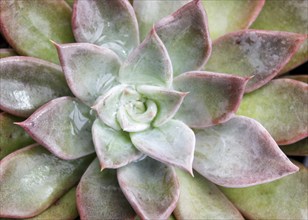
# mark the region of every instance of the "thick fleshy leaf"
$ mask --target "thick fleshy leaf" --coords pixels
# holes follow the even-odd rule
[[[147,130],[140,132],[134,133],[130,133],[131,140],[134,145],[137,149],[151,157],[164,163],[174,165],[186,170],[192,174],[192,166],[193,156],[195,145],[195,136],[193,131],[186,125],[183,122],[175,120],[170,120],[170,121],[161,126],[157,128],[151,128]]]
[[[28,219],[29,220],[38,220],[63,219],[76,219],[79,215],[77,210],[76,201],[76,187],[73,187],[72,189],[65,194],[58,200],[46,210],[42,213],[32,218]]]
[[[198,71],[196,72],[189,72],[182,74],[174,79],[173,85],[176,90],[188,93],[180,107],[180,108],[175,117],[184,122],[190,127],[199,128],[211,126],[229,120],[237,109],[242,98],[248,78],[244,78],[235,76],[217,73],[205,72]]]
[[[266,1],[261,13],[251,27],[257,29],[270,30],[285,31],[299,33],[308,34],[307,22],[308,20],[308,12],[307,14],[308,6],[306,0],[291,0],[293,1],[285,0],[278,1]],[[308,37],[305,42],[300,49],[287,65],[279,73],[284,73],[307,61],[308,59]]]
[[[100,119],[106,124],[112,128],[116,130],[121,130],[121,128],[117,120],[117,113],[122,93],[127,87],[126,85],[119,85],[114,87],[105,93],[105,94],[98,98],[96,105],[92,107],[97,113]]]
[[[165,219],[169,217],[174,209],[179,196],[179,184],[174,169],[148,157],[136,163],[130,164],[117,170],[117,175],[120,187],[131,205],[139,216],[143,219]]]
[[[123,83],[134,84],[145,84],[161,86],[165,87],[169,87],[172,82],[172,66],[170,58],[166,49],[164,45],[153,28],[149,35],[147,37],[128,57],[123,64],[120,69],[119,76],[119,81]]]
[[[72,7],[70,8],[73,8],[74,2],[74,0],[65,0],[67,3],[68,4]]]
[[[174,13],[164,18],[155,24],[155,28],[159,36],[166,47],[173,65],[173,72],[175,76],[187,71],[201,69],[207,60],[211,52],[211,40],[210,40],[207,22],[207,17],[200,0],[194,0],[182,7]]]
[[[279,148],[275,141],[260,123],[252,119],[241,116],[236,116],[225,123],[214,127],[196,131],[196,147],[193,165],[193,168],[201,174],[216,184],[228,187],[244,187],[272,181],[298,171],[298,168],[292,164]]]
[[[264,126],[279,145],[283,145],[290,144],[307,137],[307,125],[308,113],[307,109],[308,101],[308,85],[302,82],[289,79],[277,79],[272,81],[262,88],[250,94],[245,95],[238,110],[237,114],[246,116],[257,120]]]
[[[77,99],[69,97],[60,97],[62,98],[55,99],[49,102],[40,108],[26,120],[18,124],[26,130],[37,142],[41,144],[58,157],[68,160],[75,159],[88,155],[94,152],[94,147],[92,141],[91,131],[93,116],[91,115],[90,108],[78,101]]]
[[[232,219],[243,220],[242,216],[239,212],[232,204],[215,185],[201,176],[197,173],[195,173],[195,177],[191,177],[188,173],[181,171],[183,170],[176,169],[177,176],[179,180],[180,186],[180,196],[176,207],[174,213],[177,219]]]
[[[145,39],[145,38],[155,23],[164,17],[174,12],[184,5],[191,1],[192,0],[179,0],[173,1],[175,0],[154,1],[140,0],[137,0],[133,1],[133,6],[135,11],[139,26],[140,34],[141,39]]]
[[[59,43],[65,43],[74,42],[74,38],[71,29],[71,9],[64,0],[60,0],[56,1],[52,0],[38,1],[29,1],[12,0],[8,1],[0,1],[0,25],[4,36],[9,43],[15,50],[19,54],[29,56],[36,57],[56,63],[59,63],[57,52],[49,39]]]
[[[115,130],[107,126],[98,119],[93,123],[92,132],[93,140],[98,158],[100,162],[101,170],[107,168],[118,168],[138,159],[144,155],[136,149],[133,145],[130,140],[129,134],[125,132]]]
[[[82,219],[133,219],[135,215],[134,210],[130,206],[122,192],[120,188],[117,180],[116,171],[111,169],[107,169],[100,173],[100,167],[97,159],[92,162],[92,163],[87,170],[83,176],[78,186],[77,191],[77,204],[81,220]]]
[[[219,37],[231,32],[239,30],[248,28],[256,18],[259,14],[264,4],[265,0],[240,0],[242,1],[234,0],[221,0],[217,1],[209,0],[202,0],[203,5],[206,11],[208,16],[210,33],[212,39],[216,39]]]
[[[153,126],[158,127],[162,125],[168,121],[175,115],[184,99],[187,94],[187,93],[177,91],[153,86],[144,86],[146,85],[137,87],[137,91],[142,95],[151,100],[155,101],[155,104],[156,102],[158,108],[158,112],[155,119],[153,123]]]
[[[98,97],[111,88],[117,83],[118,72],[121,65],[117,55],[112,51],[106,48],[97,46],[92,44],[82,43],[73,43],[75,44],[56,45],[58,50],[61,64],[67,81],[70,88],[74,95],[88,105],[92,105]]]
[[[269,183],[251,187],[237,189],[220,187],[224,193],[240,210],[248,219],[307,219],[308,214],[307,205],[307,199],[308,189],[307,185],[308,179],[308,169],[298,163],[295,164],[300,167],[300,171],[296,173],[276,181]]]
[[[248,83],[245,91],[250,92],[262,86],[277,75],[277,74],[291,58],[298,49],[305,39],[305,35],[285,32],[264,31],[254,30],[245,30],[228,34],[220,38],[213,43],[213,47],[212,54],[205,68],[208,71],[220,72],[249,77],[254,76]]]
[[[93,1],[76,0],[74,5],[72,22],[74,35],[78,42],[87,42],[106,47],[116,52],[121,58],[125,58],[139,43],[139,34],[137,21],[132,7],[127,0],[114,0],[110,1],[92,0]]]
[[[0,52],[0,58],[3,58],[12,56],[16,56],[17,55],[15,51],[12,49],[2,49],[1,47]]]
[[[61,70],[60,66],[39,59],[27,57],[8,57],[0,60],[0,90],[1,94],[0,99],[0,108],[5,111],[18,116],[27,117],[35,111],[39,107],[49,101],[57,97],[71,94]]]
[[[287,155],[294,156],[308,156],[308,138],[306,138],[302,140],[297,142],[290,145],[280,146],[281,150]]]
[[[28,134],[21,128],[17,125],[14,124],[14,122],[18,122],[23,120],[23,119],[13,116],[3,112],[1,112],[0,115],[0,160],[4,158],[7,155],[15,151],[16,150],[34,143],[34,142]]]
[[[70,161],[64,161],[53,155],[42,147],[35,144],[17,151],[4,158],[0,163],[1,166],[0,175],[1,180],[0,185],[1,198],[0,215],[2,217],[15,218],[25,218],[34,216],[40,213],[51,205],[77,182],[85,170],[87,166],[91,161],[93,157],[89,156],[78,160]]]
[[[308,84],[308,75],[287,75],[282,78],[287,78],[296,80],[304,82]]]

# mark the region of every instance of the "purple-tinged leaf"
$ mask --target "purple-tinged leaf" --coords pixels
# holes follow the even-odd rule
[[[0,190],[1,196],[0,217],[15,218],[27,218],[32,217],[40,213],[46,209],[51,205],[67,191],[76,184],[90,162],[91,162],[93,157],[89,156],[78,160],[70,161],[64,161],[55,156],[39,145],[35,144],[14,152],[3,159],[0,163],[1,168],[0,173]]]
[[[133,84],[135,85],[146,84],[167,87],[171,86],[172,80],[172,66],[170,58],[166,49],[163,43],[156,33],[155,29],[153,28],[147,37],[128,57],[124,62],[120,69],[119,76],[119,81],[123,83]]]
[[[92,136],[98,158],[100,162],[101,170],[108,168],[118,168],[124,166],[133,161],[140,159],[144,155],[136,149],[131,142],[130,138],[128,133],[121,131],[114,130],[103,123],[97,118],[93,124],[92,129]]]
[[[34,143],[34,142],[28,134],[21,128],[17,125],[14,124],[14,122],[18,122],[23,120],[23,119],[13,116],[10,115],[4,112],[1,112],[0,115],[0,160],[1,160],[6,156],[16,150],[31,144]]]
[[[0,60],[0,94],[1,92],[0,101],[0,109],[1,109],[14,115],[23,117],[27,117],[33,113],[37,108],[49,101],[57,97],[71,94],[66,82],[60,66],[36,58],[15,56],[17,57],[8,57]]]
[[[147,130],[140,132],[134,133],[130,133],[131,140],[135,147],[142,152],[151,157],[157,160],[167,164],[174,165],[186,170],[192,174],[192,168],[193,156],[195,145],[195,136],[193,131],[186,125],[183,122],[175,120],[171,120],[161,126],[156,128],[151,128]]]
[[[73,187],[72,189],[65,194],[58,200],[53,204],[46,210],[40,214],[32,218],[26,219],[29,220],[42,220],[59,219],[57,220],[63,219],[72,220],[77,218],[79,214],[78,214],[76,202],[76,187]]]
[[[116,171],[111,169],[107,169],[101,172],[98,160],[96,158],[92,163],[82,177],[77,189],[77,204],[81,220],[88,219],[124,219],[126,220],[135,218],[135,212],[130,206],[122,192],[119,185],[117,180]]]
[[[164,17],[171,14],[184,5],[191,1],[192,0],[180,0],[172,1],[174,0],[162,1],[154,1],[140,0],[137,0],[133,1],[133,6],[135,11],[139,26],[141,40],[145,39],[145,38],[155,23]]]
[[[8,48],[8,49],[1,48],[0,51],[0,58],[3,58],[13,56],[17,56],[16,52],[12,49]]]
[[[195,170],[216,184],[228,187],[244,187],[269,182],[298,171],[298,167],[292,164],[280,149],[274,140],[260,123],[252,119],[241,116],[236,116],[225,123],[214,127],[196,131],[196,146],[193,165]]]
[[[116,54],[112,51],[106,48],[97,46],[92,44],[82,43],[73,43],[75,44],[56,45],[59,53],[60,60],[66,79],[71,90],[74,94],[77,97],[85,103],[91,106],[99,96],[114,86],[117,82],[118,74],[121,63]]]
[[[234,0],[202,0],[202,3],[207,13],[209,22],[210,35],[213,40],[219,37],[231,32],[236,31],[243,29],[247,29],[257,17],[262,9],[265,2],[265,0],[240,0],[242,1]]]
[[[307,109],[308,103],[308,85],[305,83],[289,79],[277,79],[272,81],[265,86],[255,92],[245,95],[238,110],[237,114],[246,116],[257,120],[264,126],[279,145],[285,145],[290,144],[307,137],[308,133],[307,127],[308,123],[308,113]]]
[[[287,75],[285,76],[282,77],[285,78],[296,80],[298,81],[305,82],[307,85],[308,83],[308,75]]]
[[[74,35],[78,42],[87,42],[106,47],[116,52],[123,60],[139,43],[139,35],[138,24],[132,7],[127,0],[114,0],[110,1],[94,0],[89,1],[81,0],[76,0],[74,4],[72,23]]]
[[[244,220],[244,219],[237,209],[232,204],[215,185],[197,173],[195,173],[195,177],[191,177],[188,173],[181,171],[183,170],[176,169],[176,173],[179,180],[180,186],[180,196],[176,207],[174,213],[177,219],[231,219]]]
[[[252,28],[256,29],[271,30],[284,31],[298,33],[308,34],[307,21],[308,23],[308,3],[304,0],[280,0],[278,1],[266,1],[266,2],[260,14],[257,18],[255,22],[253,23]],[[299,50],[286,66],[281,70],[279,74],[287,72],[303,63],[308,61],[308,36],[305,42]]]
[[[94,152],[94,147],[92,141],[91,129],[92,125],[93,116],[91,115],[90,108],[80,102],[76,99],[71,97],[62,97],[53,100],[44,105],[35,112],[25,121],[17,124],[24,128],[29,133],[31,137],[50,151],[57,156],[63,159],[70,160],[79,158],[90,154]]]
[[[189,126],[195,128],[200,128],[207,127],[227,121],[234,115],[241,101],[248,78],[244,78],[225,74],[197,71],[195,72],[188,72],[180,75],[174,79],[173,85],[176,90],[188,93],[180,107],[175,117],[176,118],[184,122]]]
[[[270,183],[260,185],[251,187],[234,189],[235,188],[226,188],[220,187],[223,192],[239,209],[247,219],[307,219],[308,210],[307,209],[307,199],[308,189],[307,185],[308,179],[308,169],[299,163],[294,163],[301,168],[298,172]]]
[[[207,17],[200,0],[194,0],[185,5],[171,15],[168,16],[157,22],[155,26],[157,33],[166,47],[172,61],[174,76],[176,76],[187,71],[201,69],[207,60],[211,52],[211,42],[208,29]]]
[[[137,91],[142,95],[151,100],[155,101],[155,104],[156,102],[158,108],[158,112],[154,121],[153,124],[154,127],[158,127],[169,121],[176,113],[177,112],[187,93],[177,91],[153,86],[149,86],[143,85],[145,86],[141,86],[137,87]]]
[[[254,76],[248,83],[244,92],[250,92],[261,87],[267,83],[278,74],[279,71],[284,67],[299,48],[305,39],[305,35],[285,32],[250,30],[245,30],[228,34],[220,38],[213,43],[213,47],[212,54],[205,68],[208,71],[220,72],[249,77]]]
[[[130,164],[117,170],[117,175],[120,187],[131,205],[139,216],[143,219],[165,219],[169,217],[174,209],[179,196],[179,184],[174,169],[148,157],[136,163]]]
[[[308,156],[308,138],[306,138],[302,140],[297,142],[290,145],[280,146],[281,150],[287,155],[292,156]]]
[[[65,43],[74,42],[74,38],[71,29],[71,9],[64,0],[49,0],[41,1],[37,0],[33,1],[13,0],[7,1],[5,0],[0,2],[0,22],[1,30],[5,38],[18,54],[35,57],[50,61],[54,63],[59,63],[57,53],[53,45],[49,40],[50,39],[59,43]]]

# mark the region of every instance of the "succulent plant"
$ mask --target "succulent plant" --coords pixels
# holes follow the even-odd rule
[[[134,219],[137,215],[142,219],[244,219],[242,215],[250,219],[307,218],[307,169],[297,162],[292,163],[283,152],[292,155],[307,155],[307,84],[298,80],[307,80],[306,74],[292,79],[282,78],[271,80],[307,61],[307,33],[301,33],[303,24],[307,23],[306,2],[300,0],[288,1],[281,7],[277,1],[211,1],[191,0],[181,1],[111,0],[39,1],[1,0],[0,18],[1,32],[13,49],[1,49],[0,85],[1,131],[0,216],[7,218],[73,219],[80,215],[80,219]],[[290,209],[281,212],[279,202]],[[283,21],[277,20],[273,11],[278,8],[277,13]],[[291,204],[289,195],[298,195]],[[269,209],[263,202],[271,199]],[[238,10],[242,12],[236,17],[233,13]],[[216,13],[221,10],[227,15]]]

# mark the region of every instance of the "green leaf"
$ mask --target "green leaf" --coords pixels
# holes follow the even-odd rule
[[[117,170],[117,175],[120,187],[131,205],[139,216],[143,219],[165,219],[169,217],[174,209],[179,196],[179,184],[175,172],[172,167],[167,166],[148,157],[138,162],[130,164]]]
[[[53,204],[46,210],[40,214],[32,218],[28,219],[29,220],[41,220],[46,219],[44,220],[53,219],[73,219],[77,218],[79,214],[78,214],[76,202],[76,187],[73,187],[72,189],[65,194],[58,200]]]
[[[220,123],[222,123],[230,119],[234,114],[238,107],[243,95],[248,78],[244,78],[225,74],[213,73],[209,72],[197,71],[195,72],[188,72],[180,75],[174,79],[173,87],[177,90],[188,93],[175,117],[176,118],[184,122],[189,126],[195,128],[199,128],[208,127]]]
[[[287,155],[292,156],[308,156],[308,139],[306,138],[302,140],[292,144],[283,146],[280,146],[281,150]]]
[[[0,108],[5,111],[17,116],[26,117],[30,115],[39,107],[51,100],[60,96],[70,95],[71,93],[65,81],[65,79],[60,66],[50,63],[46,61],[30,57],[8,57],[0,60],[0,90],[1,94],[0,99]]]
[[[14,122],[18,122],[23,120],[23,119],[13,116],[3,112],[1,112],[0,115],[0,159],[1,161],[4,157],[18,149],[19,149],[28,145],[34,143],[34,142],[28,134],[21,128],[17,125],[14,124]]]
[[[167,164],[174,165],[186,170],[192,174],[192,168],[193,156],[195,145],[195,136],[193,131],[186,125],[183,122],[175,120],[170,120],[170,121],[161,126],[157,128],[151,128],[142,132],[130,133],[131,140],[134,145],[137,149],[155,159]]]
[[[53,155],[41,146],[35,144],[17,151],[11,154],[1,161],[1,171],[0,176],[1,180],[0,185],[1,198],[0,215],[2,217],[15,218],[25,218],[32,217],[40,213],[49,207],[69,189],[76,184],[88,165],[91,161],[93,157],[86,157],[78,160],[70,161],[64,161]]]
[[[308,34],[308,29],[306,28],[308,19],[308,12],[307,14],[308,6],[306,0],[291,0],[293,1],[285,0],[281,0],[279,1],[266,1],[266,2],[260,14],[256,20],[253,24],[251,28],[257,29],[270,30],[285,31],[299,33]],[[287,65],[280,71],[280,74],[284,73],[300,65],[308,60],[308,38],[307,36],[305,42],[300,49]]]
[[[92,163],[87,170],[83,176],[78,186],[77,191],[77,203],[78,209],[81,219],[125,219],[123,220],[133,219],[135,215],[134,211],[129,204],[123,194],[121,190],[117,180],[116,171],[112,169],[107,169],[101,172],[100,171],[99,163],[97,159],[92,162]]]
[[[76,0],[74,5],[72,22],[73,26],[73,31],[77,41],[80,42],[86,42],[109,48],[115,52],[124,60],[128,55],[139,43],[139,33],[137,20],[132,7],[127,0],[97,1],[92,1]]]
[[[296,173],[279,180],[269,183],[246,188],[225,188],[221,187],[221,189],[226,196],[236,205],[246,218],[251,219],[307,219],[307,199],[308,189],[307,185],[308,179],[308,170],[303,165],[296,163],[297,166],[300,166],[300,171]]]
[[[200,130],[196,130],[196,147],[193,168],[205,177],[216,184],[228,187],[244,187],[269,182],[298,171],[298,168],[290,162],[280,149],[274,140],[261,124],[252,119],[241,116],[236,116],[227,122],[217,126]]]
[[[90,106],[93,104],[98,97],[111,88],[117,83],[118,74],[121,63],[117,55],[112,51],[106,48],[86,43],[76,43],[72,44],[56,45],[59,53],[60,60],[66,79],[71,90],[75,96]]]
[[[64,0],[60,0],[56,1],[52,0],[40,1],[29,1],[12,0],[8,1],[1,1],[0,6],[0,23],[4,37],[15,50],[18,54],[35,57],[50,61],[54,63],[59,63],[59,62],[56,50],[53,45],[49,40],[52,40],[59,43],[65,43],[74,42],[74,38],[71,29],[71,9]]]
[[[93,118],[89,108],[76,99],[71,97],[60,97],[62,98],[55,99],[47,103],[30,116],[26,121],[17,124],[24,128],[36,141],[45,147],[57,156],[63,159],[70,160],[79,158],[93,153],[94,151],[92,140],[91,130]]]
[[[15,51],[14,50],[9,48],[7,49],[5,49],[1,48],[0,51],[0,58],[10,57],[11,56],[15,56],[17,55]]]
[[[136,85],[140,85],[146,84],[159,86],[166,87],[170,87],[172,80],[172,66],[170,58],[166,49],[163,43],[158,36],[155,31],[153,28],[152,30],[145,40],[130,54],[123,64],[120,69],[119,76],[119,82]]]
[[[264,126],[279,145],[284,145],[293,143],[307,136],[307,125],[308,113],[307,109],[308,93],[307,94],[308,85],[302,82],[289,79],[276,79],[267,84],[267,85],[252,93],[245,95],[238,110],[237,114],[246,116],[257,120]]]
[[[183,170],[176,169],[177,176],[179,180],[180,186],[180,196],[176,207],[174,213],[177,219],[232,219],[243,220],[242,216],[239,212],[233,205],[214,184],[207,180],[197,173],[195,173],[195,177],[191,177],[188,173],[181,171]]]
[[[118,168],[123,166],[142,157],[144,155],[136,149],[133,145],[130,140],[129,134],[125,132],[115,130],[107,126],[98,119],[96,119],[92,127],[92,134],[96,152],[100,162],[101,170],[107,168]]]
[[[211,52],[211,41],[209,35],[207,20],[207,17],[200,0],[194,0],[182,7],[174,13],[158,21],[155,26],[158,35],[166,47],[171,59],[173,68],[174,76],[176,76],[184,72],[194,70],[201,69],[207,60]]]

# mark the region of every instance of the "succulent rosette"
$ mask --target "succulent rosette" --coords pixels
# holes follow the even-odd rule
[[[1,32],[14,50],[3,50],[0,62],[1,91],[0,106],[3,111],[2,116],[4,146],[8,142],[1,164],[1,197],[0,216],[12,218],[29,218],[42,213],[39,218],[75,219],[77,211],[72,202],[76,197],[78,211],[81,219],[133,219],[137,215],[142,219],[166,219],[174,213],[176,219],[243,219],[242,214],[250,218],[264,218],[243,200],[236,200],[242,192],[232,188],[248,187],[244,195],[251,195],[267,187],[286,187],[290,182],[301,191],[289,192],[299,194],[308,189],[304,186],[307,170],[298,164],[294,165],[278,146],[292,144],[307,137],[307,84],[293,79],[272,79],[282,73],[299,65],[307,60],[307,52],[303,49],[307,43],[307,33],[300,33],[296,30],[275,31],[247,29],[252,23],[259,29],[267,29],[258,26],[268,14],[271,2],[264,6],[264,1],[242,1],[237,6],[244,12],[240,15],[241,23],[231,16],[228,26],[222,17],[215,23],[215,11],[219,6],[216,2],[195,0],[191,1],[134,1],[132,5],[128,0],[74,0],[72,13],[66,1],[35,1],[3,0],[1,4]],[[303,196],[299,195],[295,205],[284,216],[295,216],[302,219],[307,211],[307,204],[302,204]],[[300,1],[290,5],[300,11]],[[228,200],[215,184],[225,193],[238,209]],[[53,204],[58,198],[60,208]],[[279,201],[280,193],[272,197]],[[67,206],[70,211],[63,214]],[[17,149],[32,143],[29,147]],[[227,11],[233,7],[226,6]]]

